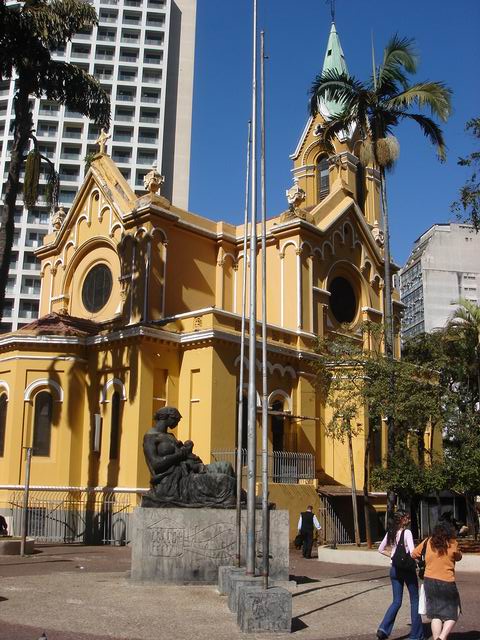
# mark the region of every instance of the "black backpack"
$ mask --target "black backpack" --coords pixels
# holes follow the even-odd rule
[[[403,529],[394,554],[391,559],[392,561],[392,565],[401,570],[405,571],[414,572],[416,569],[416,563],[405,548],[404,537],[405,531]]]

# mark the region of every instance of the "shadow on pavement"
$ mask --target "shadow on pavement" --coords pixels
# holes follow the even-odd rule
[[[315,583],[320,581],[317,579],[310,578],[306,576],[299,576],[290,574],[289,579],[290,581],[294,581],[298,584]]]
[[[298,618],[302,618],[335,605],[352,599],[372,591],[385,588],[382,584],[363,591],[356,593],[344,598],[335,601],[312,610],[306,612],[301,614]]]
[[[294,593],[292,597],[296,597],[308,594],[312,592],[324,589],[347,585],[349,584],[353,584],[365,582],[369,582],[373,579],[370,576],[369,578],[365,578],[357,580],[346,581],[341,583],[333,584],[326,584],[310,589],[308,589],[298,593]],[[374,588],[382,588],[389,585],[387,583],[386,584],[377,586]]]
[[[52,559],[50,560],[46,559],[44,560],[40,560],[32,562],[27,561],[10,563],[10,562],[4,564],[0,563],[0,567],[4,567],[21,566],[31,565],[32,564],[37,565],[51,563],[71,563],[73,560],[65,559]]]

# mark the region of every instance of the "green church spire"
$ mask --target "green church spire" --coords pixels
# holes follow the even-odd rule
[[[345,58],[334,21],[332,23],[323,65],[322,73],[329,71],[335,71],[338,73],[348,74],[347,64],[346,66]],[[325,100],[322,104],[321,112],[326,117],[338,114],[341,110],[338,101]]]

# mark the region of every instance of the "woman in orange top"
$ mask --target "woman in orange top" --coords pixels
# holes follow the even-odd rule
[[[433,640],[446,640],[456,623],[460,609],[460,599],[455,580],[455,562],[461,560],[462,555],[458,548],[458,544],[455,538],[455,529],[446,523],[440,523],[434,528],[432,536],[427,540],[425,560],[425,571],[424,584],[427,608],[427,617],[431,619],[431,624]],[[425,540],[415,548],[411,554],[414,559],[420,559]]]

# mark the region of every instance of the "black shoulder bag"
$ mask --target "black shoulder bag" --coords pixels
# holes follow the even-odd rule
[[[405,531],[403,529],[394,554],[392,557],[392,565],[396,567],[397,569],[405,571],[414,572],[416,569],[416,563],[405,548],[404,537]]]
[[[424,543],[422,549],[420,558],[417,561],[418,575],[419,579],[423,580],[426,566],[426,559],[425,561],[426,554],[426,550],[428,539],[429,538],[427,538]]]

